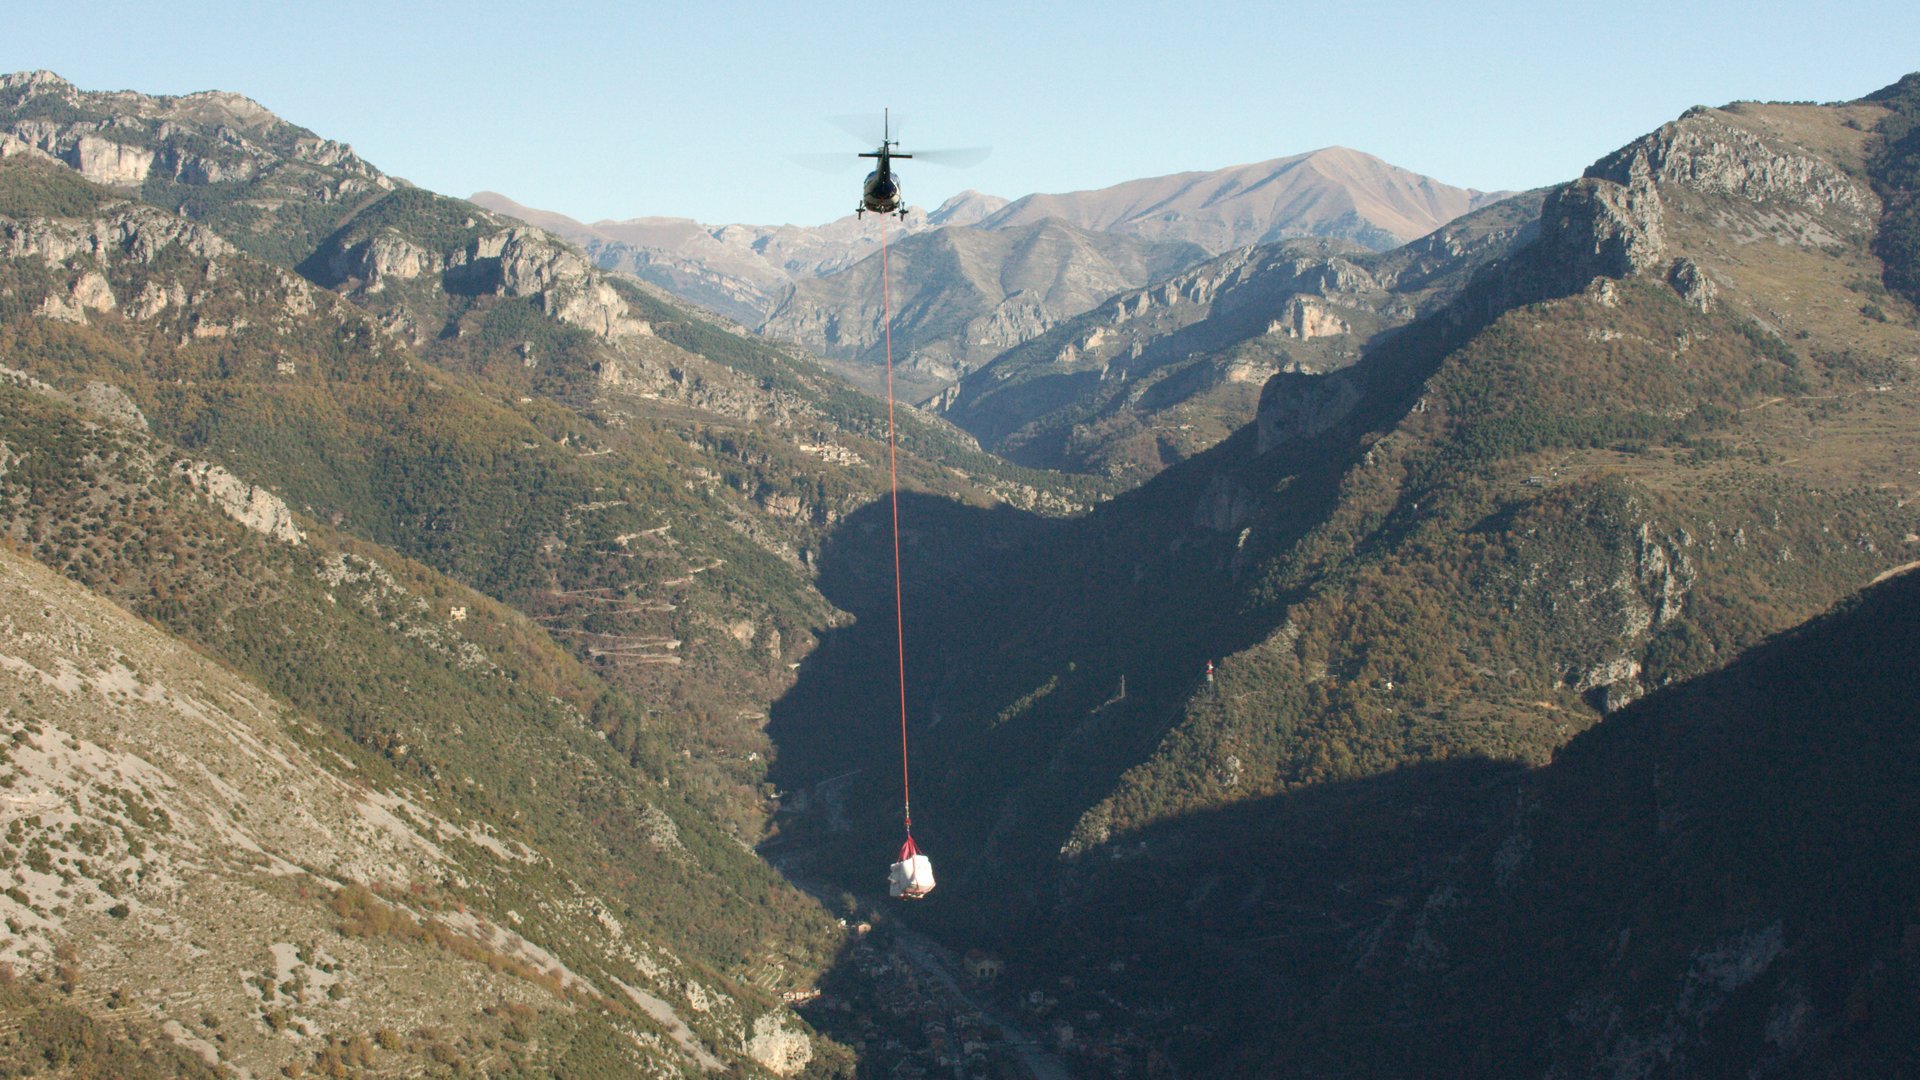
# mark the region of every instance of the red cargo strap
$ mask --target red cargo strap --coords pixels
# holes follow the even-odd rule
[[[895,586],[896,633],[903,795],[903,817],[911,848],[910,778],[908,760],[908,741],[901,561],[900,554],[898,488],[891,335],[890,296],[886,215],[881,215],[883,305],[887,390],[890,485],[892,509],[892,534]]]

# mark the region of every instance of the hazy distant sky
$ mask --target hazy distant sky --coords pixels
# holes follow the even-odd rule
[[[1575,177],[1590,161],[1698,103],[1856,98],[1920,67],[1920,3],[1794,4],[1697,2],[1276,4],[1144,2],[800,4],[775,2],[490,4],[366,3],[115,3],[0,0],[0,70],[51,69],[82,87],[174,94],[214,88],[241,92],[318,134],[347,141],[379,168],[448,195],[487,189],[586,220],[669,214],[711,222],[822,224],[852,209],[861,170],[828,176],[795,166],[788,155],[865,149],[826,118],[890,107],[907,115],[906,147],[992,145],[987,162],[966,170],[913,166],[903,173],[910,202],[930,207],[966,187],[1009,197],[1101,187],[1127,179],[1265,160],[1338,143],[1453,184],[1487,189],[1531,187]]]

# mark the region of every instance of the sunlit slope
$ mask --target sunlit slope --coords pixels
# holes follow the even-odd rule
[[[22,890],[3,901],[22,930],[10,957],[21,977],[79,983],[78,1007],[137,1000],[177,1044],[255,1069],[315,1063],[371,1042],[373,1059],[646,1069],[735,1055],[782,985],[805,983],[832,945],[818,911],[743,850],[722,825],[726,805],[672,755],[642,707],[585,670],[522,616],[412,561],[290,512],[276,497],[146,434],[127,396],[92,387],[70,395],[14,372],[0,388],[8,569],[11,821],[8,858]],[[259,964],[260,993],[193,959],[211,950]]]
[[[1342,147],[1329,148],[1242,166],[1129,181],[1103,189],[1062,194],[1037,194],[1018,199],[984,220],[983,228],[1008,228],[1054,217],[1082,228],[1126,234],[1154,240],[1183,240],[1218,254],[1232,248],[1304,236],[1336,237],[1381,251],[1406,243],[1501,195],[1456,188],[1391,165],[1367,154]]]
[[[1530,192],[1463,216],[1422,239],[1385,253],[1327,240],[1293,240],[1236,250],[1143,288],[1118,293],[1084,314],[1007,350],[945,392],[937,403],[944,416],[975,435],[983,445],[1020,463],[1141,480],[1220,441],[1254,416],[1261,387],[1278,371],[1322,374],[1355,363],[1374,341],[1453,300],[1478,270],[1530,239],[1541,196]]]

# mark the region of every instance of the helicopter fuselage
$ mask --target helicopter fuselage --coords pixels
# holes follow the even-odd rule
[[[863,183],[861,199],[856,209],[856,215],[872,212],[884,214],[893,213],[905,218],[905,211],[901,186],[890,166],[892,158],[912,158],[911,154],[894,153],[887,144],[879,149],[859,156],[876,158],[878,167],[869,173]]]

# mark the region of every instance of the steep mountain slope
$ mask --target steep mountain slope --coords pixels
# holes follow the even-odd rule
[[[1889,108],[1889,114],[1878,125],[1879,142],[1867,163],[1869,175],[1886,208],[1874,239],[1875,250],[1885,266],[1884,285],[1920,306],[1920,74],[1910,75],[1866,99]]]
[[[1920,752],[1914,673],[1920,658],[1920,578],[1908,573],[1742,657],[1728,668],[1638,703],[1576,739],[1520,790],[1503,821],[1469,846],[1441,884],[1404,907],[1338,998],[1325,1002],[1296,1040],[1261,1047],[1244,1060],[1287,1060],[1324,1075],[1402,1075],[1411,1061],[1439,1072],[1470,1071],[1483,1075],[1901,1075],[1915,1070],[1916,907],[1920,898],[1909,836],[1920,821],[1914,776]],[[1406,1018],[1385,1028],[1353,1022],[1387,1015]]]
[[[1253,164],[1130,181],[1107,188],[1064,194],[1033,194],[1017,200],[985,219],[982,228],[1003,229],[1055,218],[1092,231],[1115,232],[1151,240],[1192,242],[1216,254],[1235,248],[1306,236],[1344,239],[1375,250],[1387,250],[1427,234],[1466,212],[1502,198],[1507,194],[1456,188],[1396,167],[1367,154],[1340,147],[1329,148]]]
[[[773,876],[716,823],[724,807],[669,755],[639,706],[581,668],[519,615],[404,558],[295,516],[274,496],[151,438],[127,395],[96,382],[71,395],[9,369],[0,385],[0,496],[7,546],[0,568],[8,630],[0,687],[9,742],[5,766],[7,961],[83,1014],[127,1008],[199,1056],[259,1072],[339,1061],[383,1068],[459,1064],[660,1073],[734,1060],[791,1065],[813,1049],[777,1006],[776,990],[805,981],[835,940],[816,908]]]
[[[839,272],[797,281],[788,297],[759,326],[763,334],[813,347],[851,381],[874,390],[884,390],[882,261],[889,268],[896,394],[910,400],[931,395],[987,359],[1122,290],[1154,280],[1194,262],[1202,253],[1190,244],[1144,243],[1125,237],[1089,232],[1053,220],[999,230],[944,228],[897,238],[886,260],[870,257]]]
[[[1692,111],[1546,194],[1534,238],[1481,268],[1450,302],[1373,343],[1357,363],[1327,374],[1278,373],[1265,385],[1256,423],[1086,517],[996,546],[991,518],[918,505],[902,524],[939,542],[908,594],[912,735],[924,758],[915,786],[916,831],[942,866],[944,898],[912,913],[927,929],[1005,950],[1015,986],[1103,1016],[1086,1047],[1148,1032],[1190,1067],[1211,1060],[1221,1036],[1253,1030],[1279,1001],[1324,993],[1421,878],[1498,806],[1481,773],[1453,771],[1455,758],[1543,764],[1571,736],[1649,689],[1717,667],[1907,559],[1920,541],[1910,439],[1920,416],[1916,311],[1886,289],[1872,245],[1883,207],[1862,177],[1889,108],[1867,101],[1836,107],[1748,104]],[[820,870],[854,884],[874,859],[849,840],[889,826],[890,807],[833,803],[815,784],[857,769],[887,770],[884,687],[867,698],[823,697],[893,646],[858,623],[823,647],[774,713],[782,785],[809,797],[783,835]],[[1283,794],[1306,815],[1286,826],[1320,855],[1244,866],[1234,837],[1254,809]],[[859,616],[876,603],[853,569],[872,556],[853,538],[826,559],[828,594]],[[1283,964],[1234,958],[1265,937],[1300,945]],[[1341,877],[1340,863],[1376,843],[1398,856]],[[1348,848],[1334,839],[1345,822],[1378,824]],[[1138,870],[1114,883],[1101,868],[1132,863]],[[1210,915],[1186,933],[1178,908]]]
[[[1298,240],[1237,250],[1150,286],[1118,294],[1086,313],[1013,347],[944,392],[936,402],[944,415],[975,435],[989,449],[1027,465],[1141,478],[1218,442],[1252,417],[1260,389],[1276,371],[1322,374],[1355,362],[1375,338],[1441,306],[1459,293],[1475,271],[1530,237],[1539,209],[1539,195],[1522,195],[1466,215],[1423,239],[1383,254],[1327,242]]]

